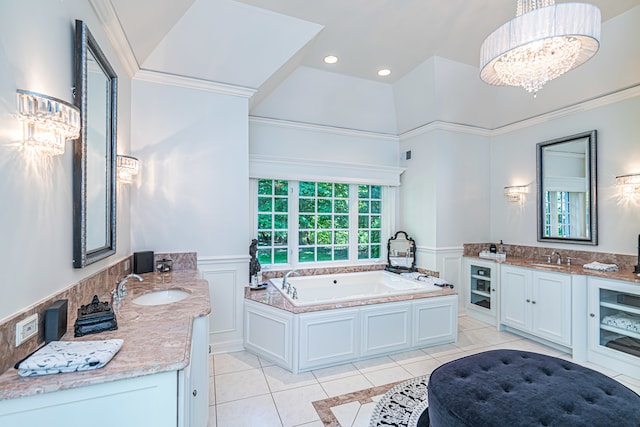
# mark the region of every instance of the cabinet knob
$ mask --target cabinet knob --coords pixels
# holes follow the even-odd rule
[[[525,301],[528,303],[532,302],[528,299]]]
[[[590,313],[590,317],[595,317],[595,314],[594,313]]]
[[[495,289],[491,289],[492,293],[493,292],[497,291]]]
[[[532,304],[536,304],[536,301],[532,301]]]
[[[193,396],[196,397],[198,393],[197,390],[194,389],[192,393]]]

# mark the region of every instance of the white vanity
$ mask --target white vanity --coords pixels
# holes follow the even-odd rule
[[[640,322],[634,323],[640,316],[640,279],[631,273],[618,272],[612,274],[586,271],[580,266],[533,264],[531,260],[513,258],[504,263],[472,257],[464,257],[464,281],[465,308],[468,315],[503,330],[507,330],[571,353],[576,361],[589,361],[640,379]]]
[[[120,312],[116,311],[119,330],[73,339],[73,322],[63,340],[94,340],[122,338],[124,343],[121,349],[107,365],[98,370],[21,378],[12,368],[0,376],[0,426],[27,426],[43,424],[62,427],[110,424],[121,426],[145,426],[198,427],[207,425],[209,400],[208,347],[208,334],[210,305],[207,282],[198,279],[197,271],[181,271],[168,274],[150,273],[144,275],[144,283],[130,283],[128,296],[124,299]],[[189,293],[189,298],[169,304],[144,306],[131,303],[138,296],[154,291],[178,288]]]

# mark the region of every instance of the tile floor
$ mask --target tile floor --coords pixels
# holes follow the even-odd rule
[[[210,364],[210,400],[209,427],[320,427],[338,424],[342,427],[368,427],[370,416],[380,395],[386,391],[385,385],[428,374],[442,364],[460,357],[492,349],[520,349],[570,359],[569,355],[510,333],[497,331],[492,327],[468,317],[459,317],[459,331],[456,343],[386,356],[295,375],[246,351],[213,355]],[[586,362],[585,365],[612,377],[640,394],[640,381]],[[337,402],[331,408],[332,422],[325,416],[321,419],[312,402]],[[349,397],[368,393],[363,401]],[[365,389],[362,393],[353,393]]]

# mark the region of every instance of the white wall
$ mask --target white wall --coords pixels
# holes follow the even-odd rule
[[[637,237],[640,232],[639,211],[640,203],[619,200],[615,180],[616,176],[640,172],[640,145],[637,138],[640,133],[640,95],[635,97],[611,104],[566,115],[521,129],[493,136],[491,146],[491,240],[528,245],[541,245],[537,240],[536,213],[536,143],[597,129],[597,191],[599,234],[598,246],[550,244],[545,242],[543,246],[635,255],[637,251]],[[504,185],[531,185],[523,203],[509,203],[502,193]]]
[[[392,88],[387,84],[361,79],[301,66],[297,69],[268,96],[251,110],[252,116],[360,130],[385,134],[397,135],[396,115],[394,107]]]
[[[414,132],[402,137],[401,152],[411,151],[411,159],[401,162],[401,166],[408,168],[402,176],[402,185],[400,189],[400,208],[401,216],[400,227],[410,233],[422,251],[423,258],[418,257],[418,265],[424,268],[436,270],[441,268],[438,251],[460,249],[465,242],[484,241],[489,237],[490,211],[489,183],[490,175],[489,137],[466,132],[464,129],[441,125],[435,125],[418,132]]]
[[[132,131],[133,155],[140,159],[142,167],[136,188],[132,190],[132,250],[177,251],[197,251],[199,257],[247,254],[250,242],[248,227],[249,221],[248,140],[247,98],[150,82],[135,78],[133,84]]]
[[[0,17],[0,157],[0,256],[5,266],[1,287],[3,296],[0,300],[0,321],[5,318],[117,261],[130,253],[128,190],[118,187],[117,254],[83,269],[72,268],[72,165],[73,143],[68,141],[63,155],[47,159],[30,157],[23,149],[21,142],[21,125],[17,118],[16,89],[30,90],[59,98],[72,103],[71,88],[74,84],[73,67],[73,43],[75,19],[84,20],[119,77],[118,88],[118,152],[127,152],[129,143],[130,107],[130,81],[112,48],[88,2],[83,0],[67,0],[61,3],[48,0],[3,1]]]

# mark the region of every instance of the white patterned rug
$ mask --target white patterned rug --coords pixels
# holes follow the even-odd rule
[[[401,383],[395,386],[382,396],[374,409],[370,423],[370,427],[406,427],[429,426],[428,415],[426,411],[428,405],[427,398],[427,392],[428,376],[421,376]],[[421,420],[420,418],[423,413],[425,413]]]

